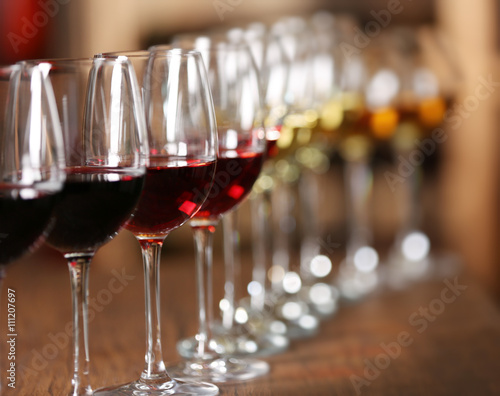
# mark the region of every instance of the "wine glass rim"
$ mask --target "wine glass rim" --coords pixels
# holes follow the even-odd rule
[[[148,51],[151,53],[156,53],[154,54],[162,53],[168,55],[170,54],[175,55],[179,55],[186,56],[196,54],[194,55],[200,54],[199,50],[194,48],[190,48],[179,46],[175,44],[174,45],[170,44],[159,44],[148,47]]]
[[[149,56],[150,52],[148,50],[144,49],[138,49],[134,50],[125,50],[117,51],[101,52],[94,55],[94,58],[114,58],[122,56],[129,58],[138,57]]]
[[[21,65],[17,63],[16,64],[2,65],[0,65],[0,78],[4,78],[6,76],[11,76],[14,72],[18,72],[21,68]]]
[[[22,65],[34,66],[46,63],[50,65],[63,65],[86,64],[92,64],[100,60],[105,61],[125,63],[129,62],[128,58],[124,56],[118,56],[114,57],[101,57],[103,58],[96,57],[92,57],[84,58],[86,57],[78,58],[49,58],[43,59],[23,60],[16,63]]]
[[[188,34],[179,36],[172,46],[175,49],[181,49],[186,51],[209,52],[234,52],[243,50],[246,51],[250,51],[250,47],[248,43],[243,40],[233,41],[227,35],[220,33],[215,33],[213,34],[190,35]],[[150,50],[156,48],[160,49],[167,48],[169,45],[156,45],[149,48]]]
[[[21,66],[30,67],[34,67],[43,65],[47,65],[47,70],[54,71],[67,68],[78,67],[89,67],[98,66],[98,62],[108,62],[112,64],[117,64],[124,65],[127,67],[131,66],[130,60],[126,57],[122,56],[115,57],[111,58],[52,58],[42,59],[24,60],[17,63]]]
[[[105,52],[96,54],[94,57],[97,58],[113,58],[117,57],[122,56],[133,59],[136,58],[144,58],[152,56],[154,54],[155,57],[162,56],[168,57],[169,56],[176,55],[185,56],[198,55],[201,53],[195,49],[190,49],[178,47],[173,45],[161,44],[152,46],[147,49],[138,50],[122,51]]]
[[[0,70],[2,71],[15,70],[20,68],[19,62],[14,64],[0,64]]]
[[[42,63],[51,63],[49,64],[58,63],[69,63],[86,62],[91,61],[94,59],[92,58],[80,57],[82,58],[42,58],[36,59],[22,60],[18,62],[18,64],[22,64],[35,65]]]

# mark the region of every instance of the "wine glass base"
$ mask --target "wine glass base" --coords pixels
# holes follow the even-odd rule
[[[347,260],[341,263],[339,274],[337,280],[337,285],[341,295],[344,299],[352,301],[357,301],[362,299],[368,295],[374,292],[381,283],[379,269],[375,268],[369,271],[360,271],[351,260]]]
[[[393,289],[401,290],[408,286],[408,284],[420,281],[434,279],[441,279],[456,276],[461,270],[461,262],[459,257],[455,254],[444,252],[433,253],[421,260],[415,261],[406,260],[400,256],[393,254],[390,256],[384,266],[384,280],[387,285]]]
[[[252,308],[249,299],[244,299],[240,301],[240,306],[246,309],[249,318],[248,325],[252,334],[262,335],[275,334],[283,336],[287,339],[298,339],[311,337],[318,333],[319,325],[319,321],[318,316],[314,314],[309,305],[302,296],[294,295],[285,295],[282,293],[269,293],[269,297],[265,300],[265,308],[260,310]]]
[[[242,329],[241,326],[236,325],[234,331],[228,330],[220,325],[216,325],[213,330],[213,335],[210,346],[215,352],[221,355],[240,356],[245,356],[249,355],[258,356],[267,356],[280,353],[286,350],[289,345],[289,341],[284,335],[268,333],[269,334],[256,335]],[[195,356],[197,352],[198,342],[194,336],[180,341],[177,345],[177,349],[180,355],[185,358],[191,358]]]
[[[315,284],[303,286],[301,293],[308,304],[312,314],[322,320],[330,318],[336,314],[339,308],[340,292],[336,286],[325,283],[315,283]]]
[[[195,382],[176,379],[168,381],[154,384],[143,382],[141,380],[126,384],[102,388],[95,391],[93,395],[102,396],[116,395],[131,396],[150,396],[189,395],[204,395],[206,396],[219,394],[219,390],[217,386],[206,382]]]
[[[283,295],[276,299],[273,308],[273,316],[285,325],[286,331],[285,335],[290,339],[299,339],[312,337],[318,333],[320,321],[317,316],[313,314],[309,305],[301,296],[294,294],[296,295]]]
[[[392,256],[388,261],[385,273],[385,282],[394,289],[403,289],[410,283],[423,279],[429,276],[430,264],[429,258],[425,258],[424,260],[415,261],[407,260],[402,257]]]
[[[264,361],[255,359],[241,359],[233,357],[223,357],[210,361],[196,360],[190,360],[182,362],[175,366],[168,368],[168,371],[176,378],[181,378],[191,381],[204,381],[217,383],[228,382],[236,382],[250,380],[265,375],[269,372],[270,368],[268,363]]]

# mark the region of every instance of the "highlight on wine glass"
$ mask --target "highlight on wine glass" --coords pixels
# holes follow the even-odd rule
[[[145,365],[138,379],[126,384],[106,387],[95,391],[95,395],[216,395],[219,391],[215,385],[203,382],[186,381],[180,376],[173,377],[166,367],[162,352],[160,320],[160,255],[163,242],[170,232],[181,226],[199,211],[209,192],[213,181],[217,157],[217,137],[214,109],[206,73],[201,55],[195,51],[176,49],[169,47],[155,52],[137,51],[125,53],[140,72],[139,78],[143,97],[150,157],[150,163],[147,169],[144,189],[134,216],[125,227],[134,234],[142,249],[144,270],[146,323],[146,344]],[[116,58],[120,52],[96,55],[102,58]]]
[[[54,210],[54,224],[47,240],[48,244],[60,251],[67,260],[70,274],[73,310],[74,367],[71,388],[71,395],[93,395],[89,377],[90,363],[88,339],[88,275],[91,261],[97,249],[116,235],[133,214],[143,188],[148,155],[143,112],[134,71],[126,58],[115,59],[74,59],[46,60],[41,64],[50,66],[48,74],[52,82],[64,140],[67,179]],[[26,64],[39,64],[40,61],[30,61]]]
[[[262,167],[266,146],[261,97],[257,71],[248,47],[217,36],[185,37],[174,42],[175,45],[200,51],[207,69],[216,115],[219,151],[213,185],[203,206],[190,222],[194,235],[196,250],[196,266],[199,313],[199,328],[197,336],[178,342],[179,353],[187,359],[171,369],[179,377],[206,380],[213,382],[224,382],[234,380],[246,380],[265,374],[269,371],[269,365],[262,360],[231,357],[224,354],[212,332],[214,326],[212,282],[213,234],[222,216],[236,207],[247,197]],[[161,50],[162,46],[157,46],[149,49],[154,52]]]

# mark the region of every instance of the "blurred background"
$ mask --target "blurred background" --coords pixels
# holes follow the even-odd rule
[[[361,2],[344,0],[173,0],[0,0],[0,65],[24,59],[58,57],[88,57],[100,52],[146,48],[150,45],[168,42],[173,35],[221,27],[244,26],[253,21],[271,22],[284,15],[309,15],[321,9],[357,18],[360,27],[366,27],[381,10],[398,9],[398,13],[391,14],[390,28],[400,25],[430,26],[442,32],[451,49],[450,58],[459,72],[458,92],[455,99],[455,110],[461,118],[460,126],[447,129],[447,141],[424,164],[428,177],[424,186],[423,201],[426,227],[435,247],[459,255],[467,269],[476,276],[488,291],[500,301],[500,12],[500,0],[484,0],[473,2],[466,0],[368,0]],[[381,170],[376,173],[372,214],[378,245],[389,244],[398,225],[394,208],[395,197],[388,189]],[[342,193],[331,187],[327,194],[328,209],[325,213],[330,229],[325,231],[325,240],[333,239],[342,243],[343,208]],[[127,249],[139,249],[130,235],[122,235],[104,248],[100,254],[126,255]],[[187,227],[183,227],[166,240],[171,249],[192,249],[192,236]],[[242,222],[243,248],[248,247],[249,221],[243,217]],[[478,87],[486,85],[491,95],[474,103]],[[328,177],[335,178],[334,165]]]

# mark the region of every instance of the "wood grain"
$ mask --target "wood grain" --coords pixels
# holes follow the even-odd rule
[[[458,284],[467,286],[452,302],[443,302],[443,290],[449,287],[439,278],[415,284],[401,291],[384,290],[359,303],[343,305],[336,315],[322,323],[319,334],[313,338],[294,341],[287,352],[265,359],[271,364],[271,374],[260,379],[243,383],[220,385],[221,395],[385,395],[487,395],[500,394],[500,316],[496,308],[471,278],[463,274],[457,277]],[[69,390],[71,372],[70,301],[69,278],[64,260],[54,253],[42,251],[9,267],[4,287],[0,322],[3,340],[0,350],[3,374],[7,363],[6,332],[6,292],[9,287],[16,291],[16,389],[4,388],[3,395],[65,395]],[[139,253],[128,238],[126,243],[97,255],[91,270],[91,320],[90,327],[91,379],[94,388],[126,382],[137,378],[143,367],[144,349],[143,279]],[[169,362],[179,361],[174,345],[179,338],[193,335],[196,329],[196,315],[193,259],[190,252],[179,254],[166,251],[162,263],[162,322],[164,359]],[[410,345],[397,348],[395,344],[405,333],[412,341]],[[434,319],[428,321],[419,313],[421,308],[427,308]],[[219,286],[221,279],[221,262],[217,260],[215,267]],[[446,291],[445,299],[450,300],[453,295]],[[2,374],[2,382],[6,384],[6,375]],[[393,357],[388,357],[387,350],[391,351]],[[454,276],[447,280],[453,284]]]

